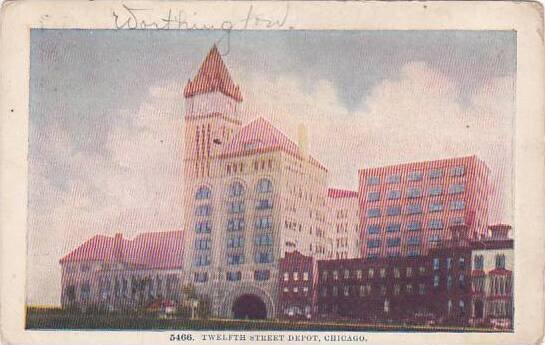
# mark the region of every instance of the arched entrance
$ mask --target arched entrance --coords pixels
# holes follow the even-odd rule
[[[234,302],[232,308],[233,315],[235,319],[265,319],[267,315],[267,309],[265,304],[261,298],[255,295],[251,294],[244,294],[237,298]]]

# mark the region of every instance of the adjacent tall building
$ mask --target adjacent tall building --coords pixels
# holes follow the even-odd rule
[[[408,256],[426,255],[430,248],[443,241],[448,241],[452,237],[449,229],[453,225],[467,225],[468,237],[478,239],[487,235],[488,207],[488,169],[484,163],[474,156],[405,164],[359,170],[360,220],[362,229],[361,236],[361,253],[363,257]]]

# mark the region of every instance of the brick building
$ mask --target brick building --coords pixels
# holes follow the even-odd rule
[[[430,247],[440,242],[452,238],[448,228],[453,225],[467,225],[468,237],[476,239],[487,236],[488,202],[488,169],[484,163],[474,156],[397,165],[359,170],[360,219],[361,229],[361,257],[410,256],[426,255]]]

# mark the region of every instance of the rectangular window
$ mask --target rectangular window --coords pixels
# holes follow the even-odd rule
[[[407,228],[410,231],[417,231],[421,230],[422,225],[420,221],[412,221],[408,223]]]
[[[422,192],[420,188],[409,188],[407,192],[407,197],[410,198],[417,198],[422,196]]]
[[[229,212],[232,213],[243,213],[245,208],[244,206],[244,202],[242,201],[234,201],[229,203]]]
[[[240,254],[236,254],[238,255],[228,255],[228,264],[231,265],[236,265],[243,264],[244,262],[244,255]]]
[[[211,240],[209,239],[196,239],[195,242],[195,248],[199,250],[203,250],[210,249],[211,247]]]
[[[444,228],[443,227],[443,223],[441,219],[430,219],[428,225],[429,228],[435,230]]]
[[[440,259],[438,258],[434,258],[433,261],[433,269],[435,270],[439,270],[440,268]]]
[[[465,167],[463,166],[458,166],[450,169],[450,176],[457,177],[464,176],[465,174]]]
[[[257,235],[255,238],[255,244],[259,246],[271,246],[273,243],[272,235],[270,234],[263,234],[261,235]]]
[[[194,266],[199,267],[206,266],[210,265],[210,255],[208,254],[197,254],[194,260]]]
[[[428,195],[431,196],[438,196],[442,195],[442,186],[433,186],[428,189]]]
[[[270,229],[272,225],[272,220],[271,216],[264,216],[256,218],[256,222],[255,225],[257,229]]]
[[[450,219],[450,224],[453,225],[465,225],[465,219],[462,217],[454,217]]]
[[[299,280],[299,276],[298,272],[293,272],[293,279],[294,281],[298,281]]]
[[[256,209],[259,210],[271,209],[273,208],[273,204],[272,200],[266,199],[261,199],[256,201]]]
[[[422,180],[423,173],[420,171],[413,171],[408,174],[408,180],[411,181],[418,181]]]
[[[420,254],[418,250],[409,250],[408,255],[410,257],[418,257]]]
[[[391,238],[387,240],[387,246],[390,247],[397,247],[399,246],[401,242],[401,238],[397,237],[398,238]]]
[[[441,202],[432,202],[429,204],[429,208],[428,211],[431,212],[441,212],[443,209],[443,203]]]
[[[367,217],[369,218],[373,218],[380,217],[380,209],[378,208],[367,209]]]
[[[255,258],[256,263],[269,263],[273,262],[273,256],[271,252],[259,252],[261,253],[256,253]]]
[[[211,213],[211,206],[209,205],[201,205],[196,208],[196,216],[209,216]]]
[[[374,253],[368,253],[367,255],[367,259],[376,259],[378,258],[378,254]]]
[[[399,183],[401,180],[401,175],[399,174],[390,174],[392,175],[388,175],[386,180],[388,184],[397,183]]]
[[[395,206],[389,206],[387,209],[387,215],[390,216],[396,216],[400,214],[401,214],[401,206],[397,205],[393,205]]]
[[[410,204],[408,205],[407,206],[407,211],[406,209],[407,214],[413,215],[414,214],[421,214],[422,212],[422,208],[420,204]]]
[[[399,199],[401,196],[401,191],[399,190],[389,190],[387,193],[387,199],[392,200]]]
[[[410,237],[408,240],[408,245],[420,245],[420,238],[416,237]]]
[[[380,192],[376,191],[372,192],[369,192],[367,196],[367,201],[372,202],[380,200]]]
[[[464,192],[465,190],[465,184],[453,184],[449,186],[448,193],[451,194],[459,194]]]
[[[226,274],[227,281],[240,281],[241,279],[241,272],[239,271],[235,272],[227,272],[227,276]]]
[[[245,226],[245,223],[244,218],[232,218],[228,220],[227,226],[227,230],[230,231],[239,231],[244,230]]]
[[[289,274],[288,272],[284,272],[283,277],[284,281],[289,281]]]
[[[194,277],[194,281],[197,283],[203,283],[207,281],[208,280],[208,276],[207,272],[195,272]]]
[[[230,248],[243,248],[244,246],[244,236],[240,235],[238,236],[232,236],[228,238],[227,247]]]
[[[429,241],[429,242],[433,243],[437,243],[441,241],[441,237],[439,235],[435,234],[431,235],[430,234]]]
[[[388,232],[396,232],[400,231],[401,225],[400,223],[391,223],[387,225],[386,230]]]
[[[198,233],[210,233],[211,231],[211,224],[207,221],[202,221],[204,222],[199,222],[196,224],[195,231]]]
[[[429,178],[434,179],[441,178],[443,175],[443,170],[441,169],[432,169],[428,171]]]
[[[378,234],[380,231],[380,225],[378,224],[371,224],[367,226],[367,230],[368,234]]]
[[[303,281],[308,281],[309,279],[309,273],[307,272],[303,272]]]
[[[465,209],[465,201],[461,200],[452,200],[450,204],[450,209],[453,210],[461,210]]]
[[[378,239],[371,239],[373,240],[368,240],[367,244],[368,248],[376,248],[380,247],[381,241]]]
[[[270,279],[270,271],[268,270],[258,270],[254,271],[254,280],[259,281],[266,281]]]
[[[380,183],[380,179],[379,176],[368,176],[366,180],[366,184],[369,185],[378,185]]]

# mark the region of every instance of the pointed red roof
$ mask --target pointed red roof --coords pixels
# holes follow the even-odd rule
[[[282,150],[293,155],[298,155],[298,146],[293,142],[283,133],[263,118],[259,117],[240,129],[232,139],[225,147],[222,156],[230,156],[247,153],[251,153],[275,150]]]
[[[181,267],[182,263],[183,247],[183,231],[169,231],[167,232],[151,232],[141,234],[131,240],[123,239],[119,233],[114,237],[100,235],[96,235],[69,253],[60,260],[60,263],[80,261],[121,262],[134,265],[145,268],[174,268]]]
[[[234,99],[239,102],[242,101],[242,96],[239,87],[233,82],[217,48],[215,44],[214,44],[201,66],[193,80],[189,80],[184,90],[184,96],[187,98],[200,94],[218,91]]]

